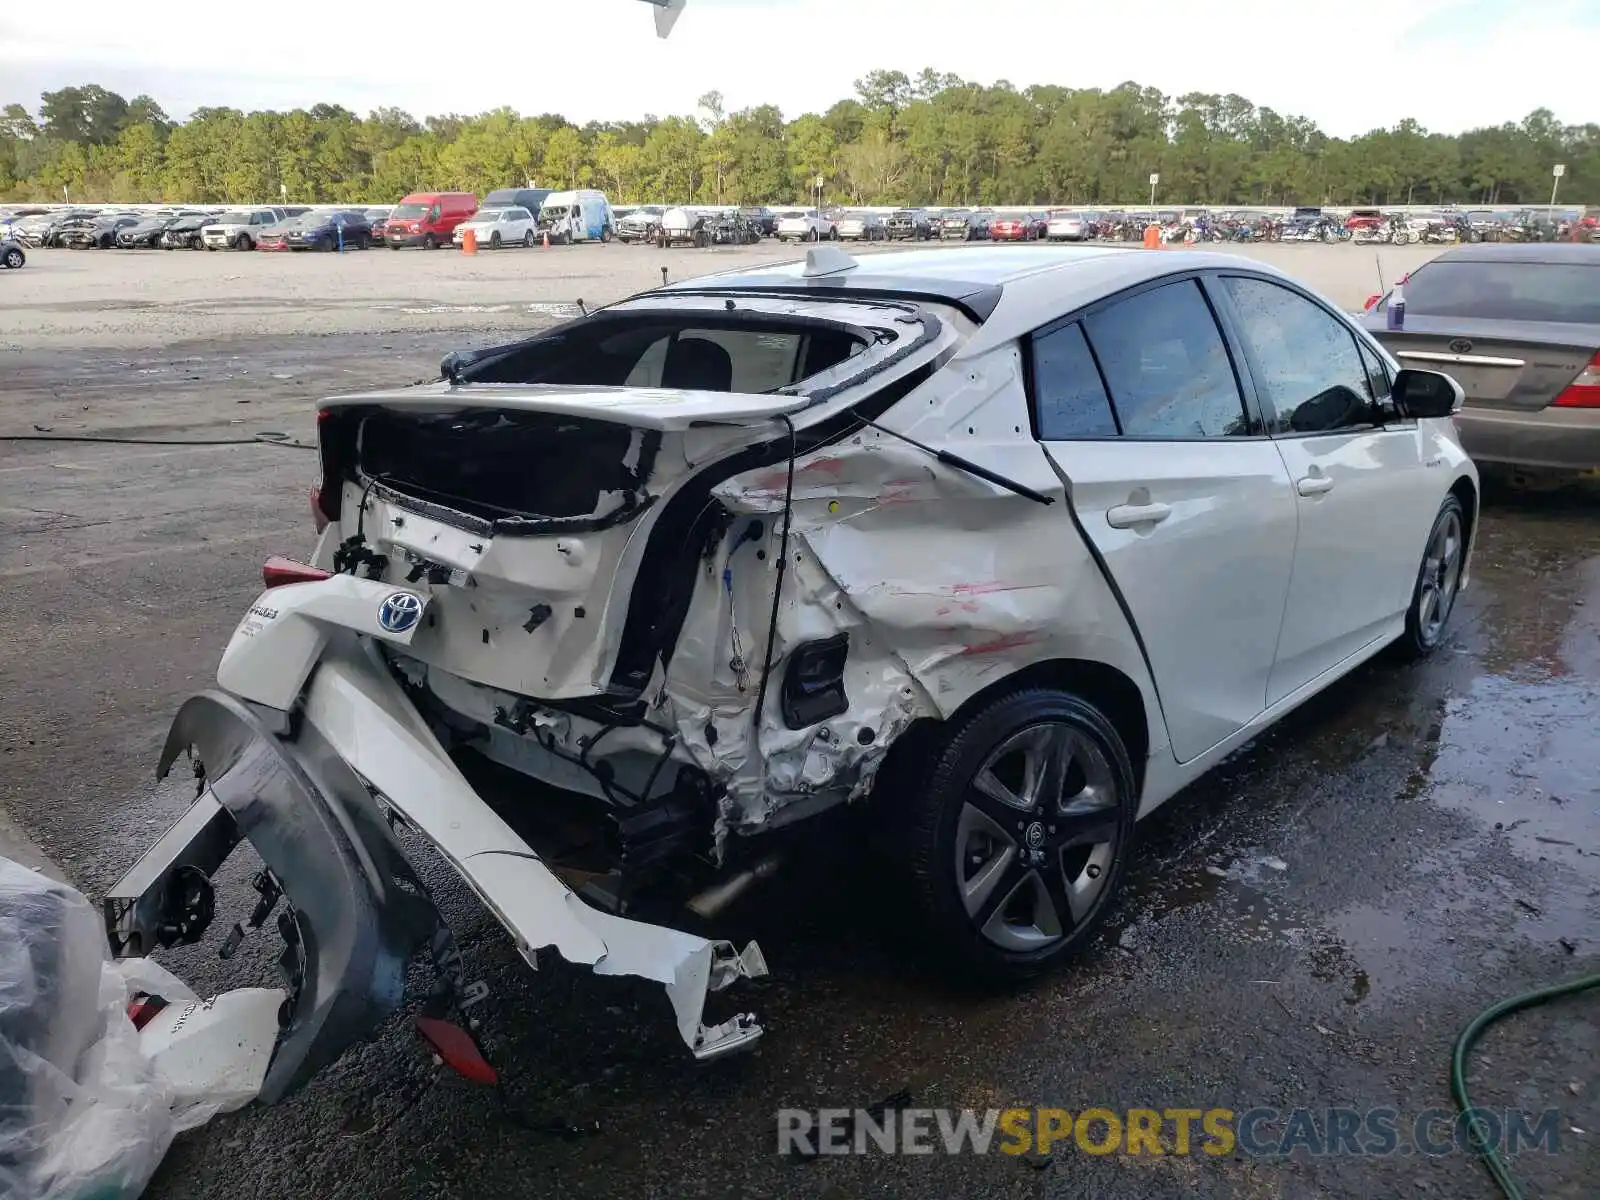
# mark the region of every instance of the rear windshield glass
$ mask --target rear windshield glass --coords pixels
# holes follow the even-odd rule
[[[1412,273],[1403,286],[1407,313],[1419,316],[1460,317],[1540,322],[1600,324],[1600,265],[1522,262],[1445,261],[1430,263]]]

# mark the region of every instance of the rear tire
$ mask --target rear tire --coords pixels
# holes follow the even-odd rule
[[[524,248],[533,248],[537,243],[534,234],[531,229],[525,232],[522,240]]]
[[[1082,698],[1058,689],[1033,686],[991,700],[947,732],[920,769],[893,798],[899,848],[910,878],[912,900],[931,949],[962,976],[1010,984],[1037,976],[1088,944],[1103,920],[1129,858],[1137,804],[1133,768],[1121,736],[1103,713]]]
[[[1406,617],[1405,630],[1398,644],[1400,651],[1409,658],[1422,658],[1432,653],[1442,643],[1458,594],[1466,557],[1465,514],[1460,500],[1453,494],[1446,497],[1430,529]]]
[[[13,246],[7,249],[0,261],[6,269],[19,269],[26,263],[25,255],[21,249]]]

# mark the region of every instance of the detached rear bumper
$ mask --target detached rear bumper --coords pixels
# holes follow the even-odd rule
[[[710,1058],[754,1041],[762,1031],[750,1013],[709,1028],[701,1020],[707,993],[766,971],[754,942],[741,955],[731,945],[599,912],[581,901],[471,789],[375,654],[349,643],[321,660],[292,731],[285,714],[255,708],[220,690],[201,693],[179,711],[161,758],[161,775],[185,749],[197,749],[209,785],[188,813],[112,888],[102,903],[113,952],[132,956],[199,935],[176,926],[171,898],[190,893],[215,871],[243,838],[257,850],[290,906],[277,923],[288,945],[282,960],[291,987],[286,1019],[260,1098],[269,1104],[295,1089],[372,1031],[402,1003],[407,959],[428,949],[447,986],[457,963],[448,931],[389,829],[384,805],[431,842],[508,930],[526,960],[545,947],[602,975],[636,975],[664,985],[683,1039],[697,1058]]]

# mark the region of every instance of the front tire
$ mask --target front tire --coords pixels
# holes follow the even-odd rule
[[[431,251],[438,248],[438,242],[434,235],[430,233],[423,238],[422,245],[425,250]]]
[[[6,269],[19,269],[23,267],[26,260],[23,251],[14,246],[6,249],[3,257],[0,261]]]
[[[987,703],[950,731],[932,757],[927,773],[904,790],[901,835],[914,903],[930,944],[957,972],[996,983],[1018,982],[1042,973],[1087,944],[1103,919],[1129,858],[1137,801],[1132,766],[1121,736],[1102,712],[1078,696],[1054,688],[1035,687],[1016,691]]]
[[[491,233],[488,244],[490,249],[499,249],[502,241],[500,233],[497,230]]]
[[[1465,514],[1459,498],[1452,494],[1445,499],[1431,528],[1407,613],[1404,632],[1399,642],[1401,652],[1412,659],[1428,656],[1441,644],[1458,595],[1466,555]]]

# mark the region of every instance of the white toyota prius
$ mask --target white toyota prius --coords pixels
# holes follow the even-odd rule
[[[269,560],[262,592],[227,645],[215,683],[178,713],[160,767],[193,750],[203,782],[195,805],[104,898],[113,949],[131,955],[202,937],[216,904],[210,877],[242,839],[263,859],[254,925],[279,908],[289,1000],[263,1098],[285,1095],[400,1005],[409,957],[431,958],[437,981],[424,1007],[447,1022],[481,997],[393,830],[432,847],[465,879],[531,962],[542,949],[598,972],[659,981],[690,1051],[709,1059],[761,1035],[756,1013],[707,1018],[706,996],[767,970],[761,952],[673,927],[711,919],[736,896],[780,904],[785,857],[816,851],[829,814],[863,814],[904,879],[925,944],[963,971],[1003,979],[1039,973],[1089,939],[1126,869],[1134,823],[1249,738],[1390,644],[1420,656],[1438,647],[1467,574],[1478,511],[1478,478],[1452,427],[1462,390],[1447,375],[1405,369],[1335,305],[1267,266],[1220,254],[1095,248],[892,253],[862,259],[819,246],[804,261],[697,279],[637,296],[512,345],[446,357],[438,383],[327,400],[318,415],[322,475],[311,502],[320,535],[309,561]]]

